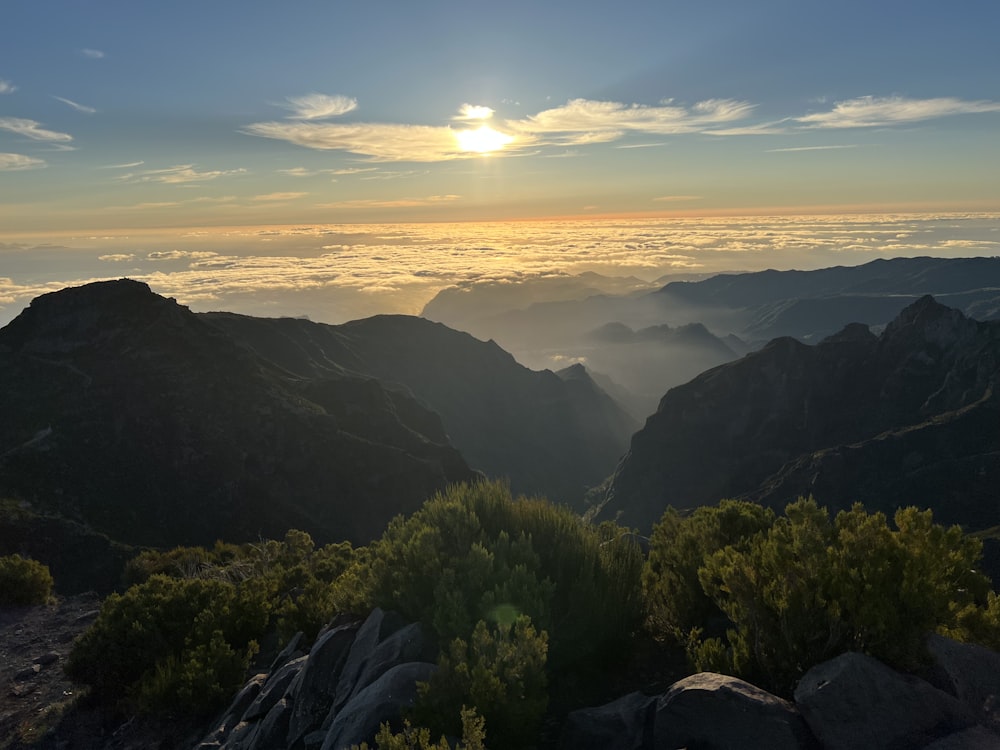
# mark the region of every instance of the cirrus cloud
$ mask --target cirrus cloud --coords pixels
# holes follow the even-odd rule
[[[48,166],[44,160],[20,154],[12,153],[0,153],[0,171],[18,171],[42,168]]]
[[[68,134],[46,129],[38,121],[22,118],[5,117],[0,119],[0,130],[6,130],[33,140],[57,143],[71,142],[74,138]]]
[[[0,94],[7,94],[14,93],[18,88],[9,81],[5,79],[0,79]]]
[[[922,99],[911,99],[898,96],[882,97],[865,96],[838,102],[831,111],[814,113],[793,119],[807,128],[842,128],[875,127],[912,123],[954,115],[1000,112],[1000,102],[981,100],[970,101],[949,97]]]
[[[292,110],[291,119],[308,120],[323,119],[340,116],[352,111],[358,107],[357,99],[340,95],[331,96],[317,93],[307,95],[287,98],[287,104],[283,105]]]

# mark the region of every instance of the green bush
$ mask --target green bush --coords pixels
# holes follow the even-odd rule
[[[457,637],[440,657],[437,670],[428,683],[420,683],[418,700],[413,712],[418,724],[454,736],[463,729],[455,721],[466,704],[471,703],[490,728],[490,745],[495,748],[522,748],[533,743],[547,702],[545,663],[547,650],[547,634],[536,632],[527,617],[519,617],[514,623],[489,626],[483,620],[477,623],[468,641]]]
[[[773,691],[788,695],[799,678],[809,667],[849,650],[864,652],[898,668],[913,669],[925,658],[925,634],[938,628],[958,627],[957,612],[986,602],[990,581],[975,570],[982,544],[964,535],[958,527],[944,528],[933,523],[931,512],[908,508],[895,513],[895,529],[891,529],[883,513],[868,514],[858,505],[830,520],[828,512],[810,499],[793,503],[765,534],[754,535],[744,546],[727,546],[711,555],[698,573],[704,590],[733,623],[725,639],[700,640],[696,632],[689,643],[697,668],[731,672]]]
[[[686,517],[670,507],[653,529],[648,557],[642,575],[643,589],[649,611],[650,625],[654,632],[671,636],[680,643],[685,643],[692,629],[705,628],[711,623],[725,620],[725,616],[713,599],[706,593],[699,578],[699,571],[713,553],[726,547],[746,549],[754,537],[770,528],[775,520],[774,512],[757,504],[743,501],[724,500],[716,507],[699,507]]]
[[[569,665],[597,652],[610,653],[629,638],[643,616],[640,577],[643,559],[639,546],[621,537],[624,530],[614,526],[589,527],[567,510],[541,500],[515,499],[503,482],[456,485],[435,496],[408,519],[394,518],[382,537],[357,559],[356,567],[337,582],[339,608],[362,608],[377,605],[430,625],[444,639],[469,636],[478,620],[508,625],[524,614],[538,627],[550,634],[550,661],[558,666]]]
[[[375,750],[485,750],[485,722],[474,710],[463,707],[461,711],[462,739],[454,748],[443,735],[438,742],[432,742],[430,729],[422,727],[414,727],[409,720],[405,720],[403,730],[398,733],[393,733],[389,723],[383,723],[375,740]],[[359,746],[352,746],[350,750],[370,750],[368,743],[363,743]]]
[[[18,555],[0,557],[0,606],[25,606],[45,603],[51,595],[53,586],[53,579],[47,566],[35,560],[23,558]]]
[[[104,602],[96,622],[73,646],[65,670],[74,681],[90,685],[97,696],[118,703],[127,703],[129,708],[155,713],[185,712],[200,716],[214,711],[242,684],[249,661],[257,647],[255,637],[266,629],[268,608],[261,596],[261,589],[248,586],[239,587],[227,581],[199,579],[175,579],[157,574],[121,595],[113,594]]]

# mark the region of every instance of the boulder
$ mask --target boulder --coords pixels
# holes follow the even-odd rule
[[[267,678],[266,674],[261,673],[252,677],[236,695],[218,720],[212,725],[214,729],[204,738],[203,743],[215,741],[223,742],[259,694]]]
[[[853,750],[857,748],[919,748],[976,725],[976,716],[964,703],[918,678],[898,673],[869,656],[850,652],[813,667],[803,677],[795,691],[795,700],[807,724],[826,750]]]
[[[292,682],[308,660],[308,656],[304,656],[290,662],[268,677],[259,694],[250,705],[242,717],[242,721],[252,721],[266,715],[274,705],[283,697]]]
[[[996,734],[981,726],[976,726],[935,741],[926,746],[921,750],[996,750],[1000,745]]]
[[[417,695],[417,683],[429,680],[436,668],[434,664],[423,662],[412,662],[395,666],[355,696],[336,714],[323,743],[322,750],[339,750],[364,742],[371,743],[383,722],[399,723],[403,710],[413,705]]]
[[[962,643],[934,634],[929,637],[927,644],[934,664],[928,678],[933,685],[956,697],[974,711],[981,723],[996,732],[1000,732],[1000,654],[978,645]]]
[[[247,740],[243,746],[247,750],[284,750],[288,745],[285,740],[288,732],[288,728],[292,705],[288,698],[281,698],[272,707],[262,721],[258,724],[255,732]]]
[[[331,708],[344,664],[360,624],[356,621],[336,627],[323,633],[313,645],[305,665],[294,679],[287,692],[295,699],[288,730],[288,744],[292,745],[311,730],[319,728]]]
[[[355,682],[351,697],[357,694],[380,677],[391,668],[403,663],[433,659],[434,653],[428,653],[428,640],[420,623],[412,623],[394,632],[382,641],[369,656]]]
[[[815,748],[816,744],[800,714],[792,704],[735,677],[712,673],[700,673],[680,680],[658,699],[653,720],[654,748],[704,748],[712,750],[804,750]]]
[[[559,749],[564,750],[645,750],[652,747],[652,725],[653,709],[657,701],[656,697],[634,692],[602,706],[581,709],[571,712],[567,717],[559,737]]]

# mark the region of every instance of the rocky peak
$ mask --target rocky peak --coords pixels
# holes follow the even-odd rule
[[[12,350],[39,354],[71,351],[111,339],[124,329],[150,325],[157,322],[174,326],[183,325],[184,316],[190,316],[189,310],[170,299],[154,294],[146,284],[128,279],[92,283],[39,296],[16,318],[0,332],[0,342]]]

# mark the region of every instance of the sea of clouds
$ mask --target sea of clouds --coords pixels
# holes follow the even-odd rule
[[[380,313],[417,314],[439,290],[451,286],[593,272],[609,276],[633,276],[652,285],[668,274],[687,272],[708,273],[773,269],[812,269],[901,256],[967,257],[997,255],[1000,250],[1000,214],[949,214],[870,215],[505,222],[432,224],[387,224],[220,228],[23,238],[0,236],[0,325],[7,323],[37,295],[96,280],[127,277],[146,282],[156,292],[199,311],[226,310],[260,316],[306,316],[316,321],[336,323]]]

